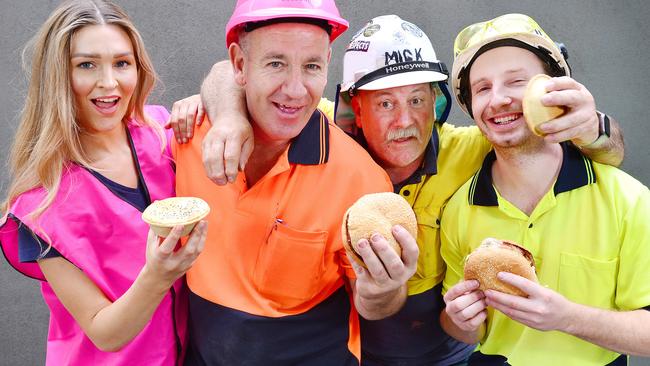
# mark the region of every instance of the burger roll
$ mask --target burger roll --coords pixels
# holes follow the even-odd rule
[[[515,243],[492,238],[487,238],[471,253],[467,256],[464,268],[464,276],[465,280],[478,280],[480,285],[479,289],[484,291],[488,289],[519,296],[527,297],[528,295],[516,287],[501,281],[497,277],[498,272],[507,272],[515,274],[528,279],[534,282],[538,282],[535,270],[535,265],[533,256],[529,251]]]
[[[538,129],[539,125],[556,118],[564,114],[566,110],[562,107],[554,106],[546,106],[542,104],[541,99],[543,95],[547,94],[545,87],[547,81],[551,79],[550,76],[543,74],[539,74],[532,77],[528,83],[525,91],[522,103],[522,107],[525,120],[531,131],[537,135],[541,136],[545,135]]]
[[[353,204],[346,212],[343,219],[341,232],[343,244],[346,251],[353,260],[365,268],[367,267],[359,253],[357,246],[358,240],[365,239],[369,241],[373,233],[380,233],[400,257],[402,248],[392,235],[392,226],[401,225],[415,238],[417,238],[417,223],[415,215],[409,203],[400,195],[390,192],[383,192],[364,195]]]

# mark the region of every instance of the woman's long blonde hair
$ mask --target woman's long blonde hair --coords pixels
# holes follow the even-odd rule
[[[119,6],[104,0],[72,0],[61,3],[23,50],[23,67],[29,79],[28,91],[9,159],[11,179],[7,197],[0,207],[5,208],[5,218],[11,205],[19,195],[41,185],[48,194],[31,215],[37,217],[52,203],[58,191],[62,175],[69,166],[70,161],[86,166],[90,165],[79,139],[80,130],[76,117],[76,103],[71,89],[70,50],[71,38],[76,31],[88,25],[115,25],[120,27],[129,35],[134,51],[138,73],[138,81],[124,118],[124,123],[132,117],[140,123],[154,128],[164,142],[161,126],[144,115],[144,104],[157,79],[152,63],[144,47],[143,40],[130,19]]]

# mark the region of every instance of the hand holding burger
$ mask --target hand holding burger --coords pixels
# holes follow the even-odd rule
[[[377,320],[393,314],[400,309],[407,297],[406,281],[416,272],[419,249],[415,238],[417,234],[417,224],[415,216],[409,204],[399,195],[392,193],[377,193],[364,196],[351,206],[343,217],[342,230],[342,240],[356,276],[351,282],[355,305],[360,315],[369,320]]]
[[[477,342],[484,336],[488,306],[512,319],[529,327],[544,331],[555,330],[566,331],[565,326],[569,323],[570,313],[576,310],[572,303],[561,294],[549,288],[539,284],[535,272],[534,261],[530,252],[515,243],[491,238],[486,238],[466,259],[464,271],[465,280],[449,288],[444,297],[445,305],[443,327],[447,331],[455,332],[454,328],[449,328],[445,322],[451,321],[460,332],[455,335],[469,344]]]
[[[393,236],[391,230],[394,225],[401,225],[417,240],[417,223],[415,215],[411,207],[406,200],[397,194],[388,192],[365,195],[352,205],[345,214],[342,225],[342,240],[347,253],[353,260],[365,268],[368,267],[359,253],[358,242],[362,239],[370,240],[373,233],[378,233],[384,237],[399,256],[401,256],[401,247]]]
[[[531,253],[524,248],[514,243],[491,238],[487,238],[467,257],[464,269],[464,276],[465,280],[477,280],[479,283],[479,289],[483,291],[487,289],[491,289],[505,293],[526,297],[528,295],[516,287],[501,281],[496,277],[499,272],[509,272],[528,279],[534,282],[537,282],[534,259]]]

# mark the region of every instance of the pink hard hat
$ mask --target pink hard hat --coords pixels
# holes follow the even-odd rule
[[[236,31],[238,27],[251,22],[258,22],[282,18],[309,18],[326,21],[331,28],[330,37],[330,42],[332,42],[347,29],[349,25],[347,21],[342,18],[335,4],[334,0],[238,0],[234,11],[226,26],[226,40],[227,48],[232,43],[236,41]]]

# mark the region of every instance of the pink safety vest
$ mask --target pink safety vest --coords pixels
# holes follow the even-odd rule
[[[144,265],[148,225],[141,220],[141,212],[115,195],[89,172],[76,164],[70,164],[61,181],[60,189],[52,205],[35,222],[28,215],[46,195],[43,189],[37,188],[20,195],[11,208],[9,214],[16,218],[42,238],[51,240],[51,245],[67,259],[82,270],[104,293],[113,302],[128,290]],[[173,365],[181,363],[186,341],[187,307],[187,294],[183,279],[177,281],[158,307],[149,323],[140,334],[118,352],[103,352],[94,346],[56,296],[44,278],[37,263],[20,263],[18,257],[17,223],[10,217],[0,228],[0,243],[6,257],[12,266],[25,275],[42,280],[42,293],[51,313],[48,335],[46,365]],[[151,128],[139,126],[131,121],[128,128],[137,157],[137,163],[151,201],[174,196],[174,173],[169,149],[162,155],[160,139]],[[167,120],[168,114],[164,107],[146,106],[146,113],[154,119],[162,123]]]

